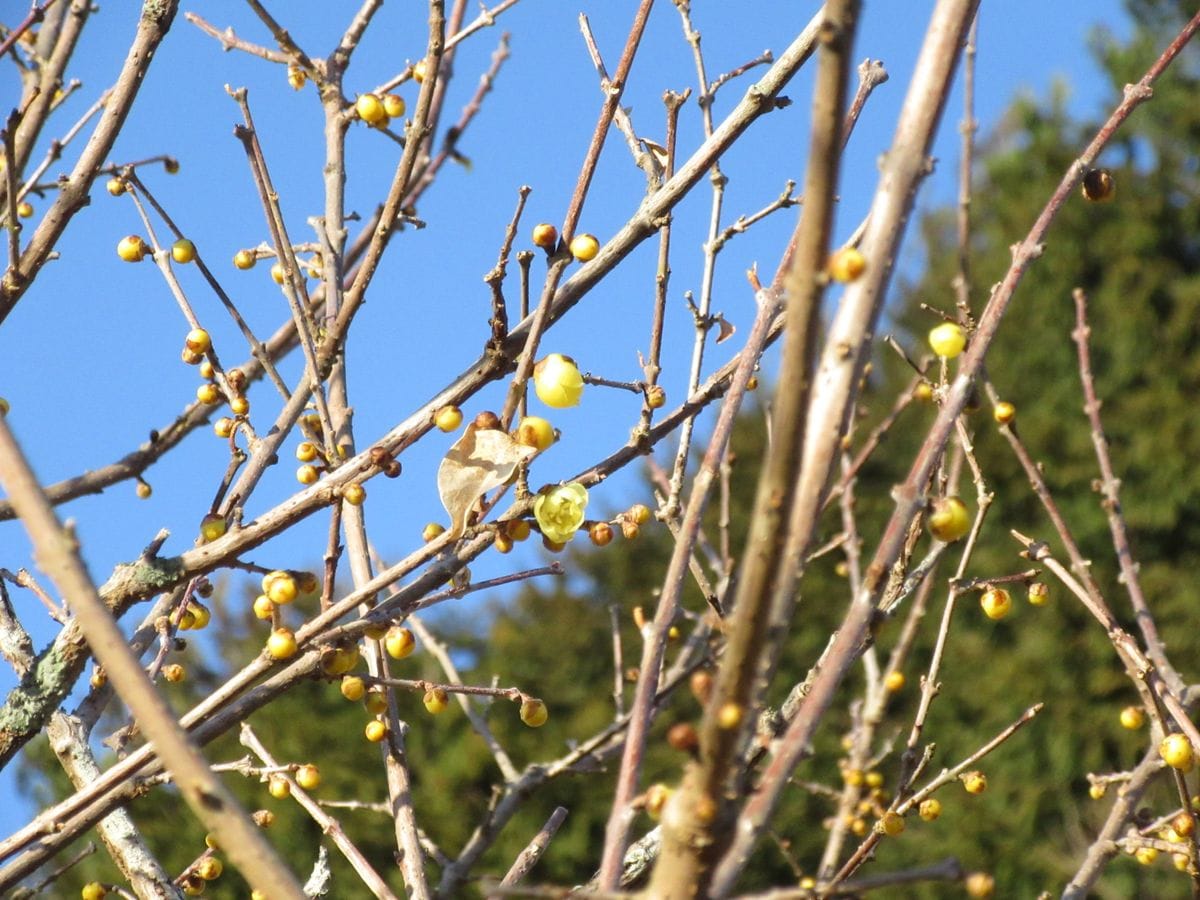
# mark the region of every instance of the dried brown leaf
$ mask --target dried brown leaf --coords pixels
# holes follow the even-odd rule
[[[437,483],[442,502],[450,516],[452,537],[458,537],[465,530],[469,514],[476,501],[487,492],[508,482],[514,475],[519,464],[526,461],[536,453],[536,449],[516,443],[508,433],[498,429],[478,430],[473,424],[468,426],[462,437],[452,446],[439,466]]]
[[[644,147],[649,151],[660,168],[665,169],[669,161],[669,155],[665,147],[647,138],[639,138]]]
[[[729,338],[735,333],[736,329],[734,325],[724,318],[722,314],[718,313],[716,318],[719,329],[719,333],[715,343],[720,344]]]

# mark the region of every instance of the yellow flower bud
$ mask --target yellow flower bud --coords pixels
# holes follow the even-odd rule
[[[569,357],[553,352],[536,364],[533,377],[536,394],[546,405],[555,408],[566,408],[578,405],[583,389],[583,382],[581,374],[575,362]]]
[[[561,544],[570,540],[583,523],[585,510],[588,502],[588,491],[579,483],[570,483],[545,490],[539,494],[534,503],[534,515],[544,536],[552,542]]]

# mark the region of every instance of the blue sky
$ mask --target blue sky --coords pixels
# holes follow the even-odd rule
[[[449,166],[417,212],[428,226],[396,237],[350,340],[350,384],[358,441],[368,444],[475,359],[487,336],[488,294],[481,278],[492,266],[521,184],[532,185],[519,247],[535,221],[560,223],[602,99],[579,32],[578,13],[586,11],[610,72],[615,69],[634,3],[525,0],[461,46],[446,116],[452,122],[474,89],[503,30],[512,32],[512,53],[480,115],[458,144],[472,167]],[[197,374],[177,358],[187,326],[152,264],[122,264],[113,251],[122,235],[143,230],[127,198],[111,199],[99,185],[36,284],[0,330],[0,392],[13,406],[9,421],[47,484],[119,458],[169,422],[193,398]],[[312,88],[293,93],[280,67],[239,53],[226,53],[180,16],[157,57],[111,160],[123,162],[166,152],[182,161],[178,176],[148,169],[143,177],[195,243],[260,336],[272,332],[287,309],[264,264],[243,274],[228,263],[234,252],[269,237],[233,127],[240,117],[224,86],[245,86],[294,241],[312,239],[305,219],[321,209],[320,109]],[[1018,92],[1045,97],[1056,80],[1069,85],[1069,110],[1093,120],[1106,112],[1111,95],[1085,46],[1097,23],[1124,35],[1131,28],[1117,0],[1070,4],[1007,0],[982,6],[975,112],[985,134]],[[94,578],[101,583],[117,562],[134,558],[161,527],[172,530],[165,554],[189,548],[228,459],[219,441],[205,428],[147,474],[155,494],[139,502],[127,483],[61,508],[75,522]],[[836,236],[844,239],[862,218],[877,180],[876,158],[887,148],[932,3],[866,2],[855,57],[882,58],[892,78],[869,101],[844,161]],[[648,241],[546,338],[542,348],[574,355],[583,369],[620,381],[640,378],[637,351],[648,348],[655,250]],[[725,159],[726,222],[762,207],[803,174],[812,72],[806,70],[785,92],[795,103],[763,120]],[[710,78],[770,49],[779,52],[814,12],[815,2],[693,2]],[[404,455],[402,478],[369,482],[368,527],[380,552],[393,559],[413,546],[425,521],[442,518],[433,472],[452,438],[436,434]],[[692,88],[696,73],[672,3],[657,3],[624,100],[639,134],[663,141],[662,91]],[[622,443],[638,413],[632,395],[590,388],[581,407],[551,416],[565,438],[537,464],[536,484],[567,477]],[[703,182],[676,211],[664,377],[669,403],[683,395],[691,328],[683,292],[698,289],[709,194]],[[114,78],[134,27],[134,4],[105,3],[88,27],[69,74],[83,82],[44,137],[58,137]],[[347,93],[370,90],[422,55],[425,41],[422,3],[384,5],[347,74]],[[771,272],[795,219],[788,211],[728,245],[718,269],[713,308],[747,328],[754,308],[742,273],[755,262]],[[645,182],[616,133],[608,141],[580,227],[605,239],[637,208]],[[386,191],[399,150],[382,136],[358,126],[349,138],[348,204],[366,215]],[[276,14],[310,55],[326,55],[354,5],[307,1],[277,4]],[[326,519],[319,515],[250,555],[256,563],[311,568],[324,550]],[[922,191],[922,205],[953,199],[962,93],[955,89],[935,149],[939,166]],[[228,365],[244,357],[243,344],[194,271],[179,276]],[[220,27],[269,45],[267,32],[239,5],[209,2],[184,5]],[[269,509],[295,490],[291,440],[284,459],[248,504],[248,517]],[[648,497],[635,472],[628,472],[592,492],[599,510],[616,510]],[[0,523],[0,567],[32,567],[27,539],[16,523]],[[9,833],[29,817],[9,772],[0,773],[0,832]],[[41,648],[54,633],[29,594],[14,589],[13,600]],[[536,558],[530,553],[480,559],[475,577],[501,574]],[[703,138],[694,102],[682,112],[679,147],[684,155]],[[261,384],[250,393],[255,423],[270,422],[279,402]],[[717,121],[740,99],[748,79],[726,85],[715,104]],[[489,390],[465,411],[470,415],[501,402],[500,388]],[[900,257],[902,270],[918,268],[921,256],[911,240]],[[5,110],[18,95],[11,69],[1,84]],[[707,371],[727,359],[736,340],[709,353]],[[27,4],[7,0],[0,15],[11,24]],[[0,668],[0,694],[11,690],[12,671]],[[294,383],[300,363],[289,359],[281,372]]]

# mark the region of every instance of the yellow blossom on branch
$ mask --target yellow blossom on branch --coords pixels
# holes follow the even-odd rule
[[[570,540],[583,523],[585,511],[588,501],[588,491],[576,482],[544,489],[535,500],[533,510],[535,518],[544,536],[553,543],[564,543]]]

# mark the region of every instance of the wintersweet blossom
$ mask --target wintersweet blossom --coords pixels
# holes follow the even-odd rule
[[[542,490],[535,500],[533,510],[535,518],[544,536],[550,541],[561,544],[568,542],[583,523],[585,511],[588,501],[588,491],[579,483],[570,483]]]
[[[566,408],[578,405],[583,389],[583,381],[582,376],[574,360],[562,354],[553,353],[548,355],[535,365],[533,376],[535,391],[543,403],[553,408]]]

